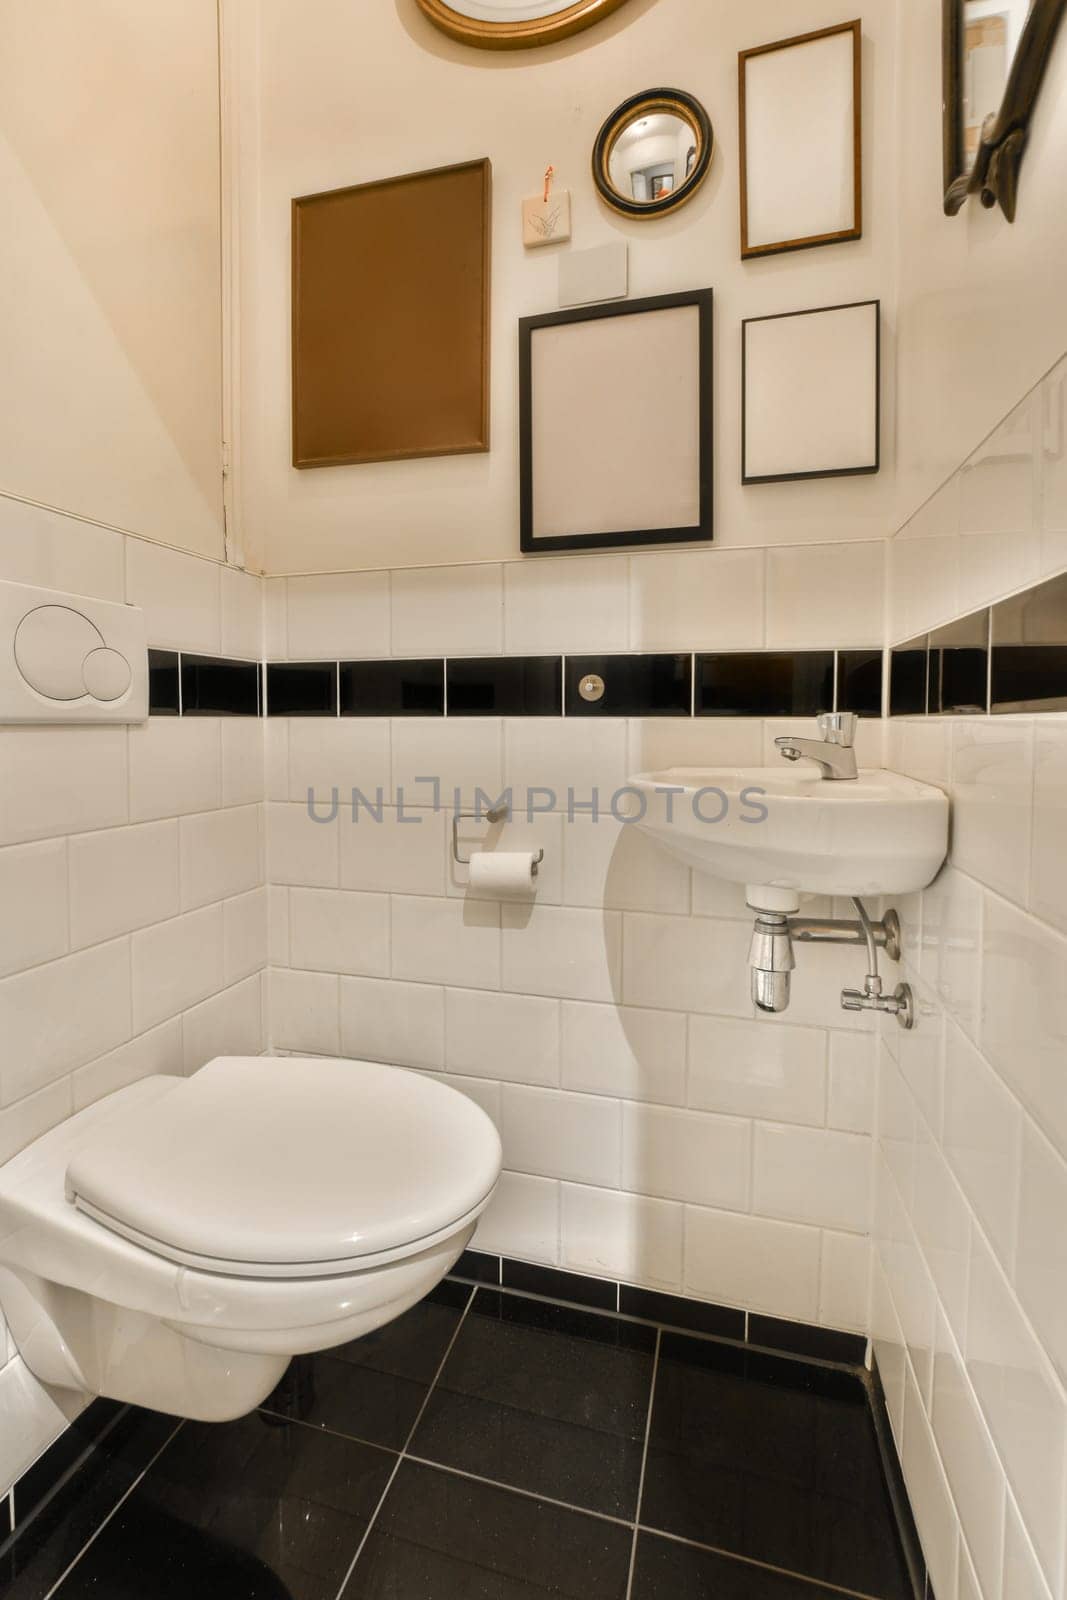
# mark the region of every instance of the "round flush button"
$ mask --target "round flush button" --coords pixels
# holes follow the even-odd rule
[[[83,663],[88,653],[95,651],[105,643],[97,628],[81,613],[69,607],[57,605],[44,605],[33,609],[24,616],[16,631],[14,643],[15,658],[21,675],[32,688],[46,698],[61,701],[72,701],[84,697]]]
[[[98,648],[91,651],[85,656],[83,664],[84,689],[98,701],[111,702],[121,698],[129,689],[132,678],[131,665],[120,652],[109,648]]]

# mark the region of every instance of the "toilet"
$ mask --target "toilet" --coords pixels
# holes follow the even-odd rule
[[[199,1420],[227,1420],[246,1413],[268,1396],[293,1356],[342,1344],[392,1320],[421,1299],[453,1266],[495,1190],[501,1167],[500,1137],[482,1108],[443,1082],[399,1068],[364,1061],[233,1056],[216,1059],[189,1078],[151,1076],[110,1095],[57,1126],[0,1168],[0,1307],[25,1364],[43,1384],[85,1396],[104,1396]]]

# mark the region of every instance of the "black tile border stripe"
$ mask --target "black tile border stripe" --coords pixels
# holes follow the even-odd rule
[[[262,714],[262,675],[259,661],[211,655],[198,651],[180,651],[150,647],[148,651],[149,715],[187,717],[207,716],[257,718]]]
[[[595,1276],[467,1249],[452,1268],[449,1276],[466,1282],[621,1315],[666,1328],[796,1358],[852,1368],[864,1368],[868,1343],[864,1335],[811,1325],[636,1286]]]

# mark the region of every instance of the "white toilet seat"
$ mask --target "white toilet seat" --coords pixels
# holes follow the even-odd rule
[[[188,1080],[170,1078],[166,1094],[122,1108],[73,1154],[66,1171],[66,1194],[80,1212],[163,1259],[206,1272],[276,1280],[345,1274],[424,1250],[479,1215],[499,1175],[499,1141],[483,1112],[465,1097],[427,1077],[380,1064],[345,1060],[219,1057]]]

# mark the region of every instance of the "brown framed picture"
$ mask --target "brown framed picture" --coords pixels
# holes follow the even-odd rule
[[[743,259],[857,239],[862,236],[862,23],[858,20],[740,52],[739,62],[741,253]]]
[[[292,202],[292,400],[293,466],[306,468],[488,451],[489,447],[489,357],[491,165],[486,159],[298,198]]]

